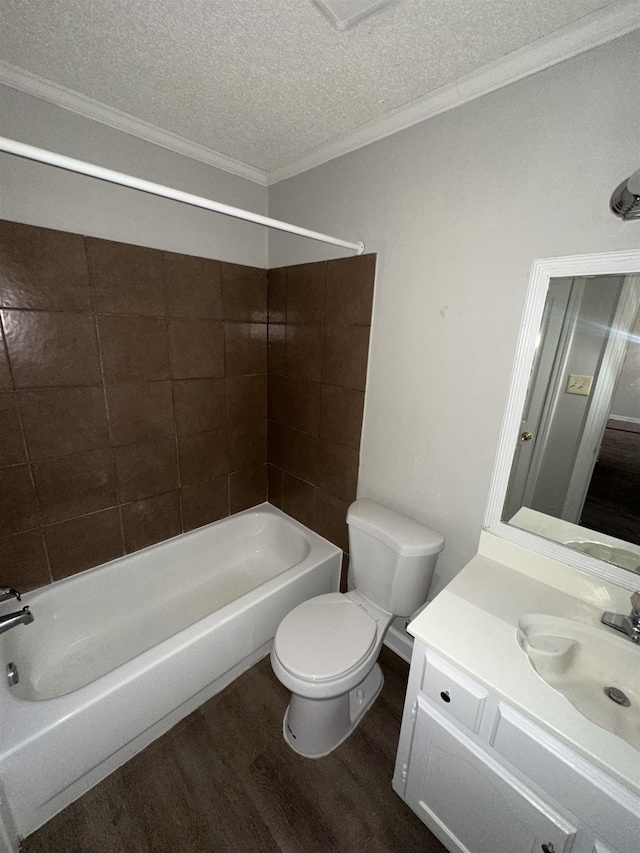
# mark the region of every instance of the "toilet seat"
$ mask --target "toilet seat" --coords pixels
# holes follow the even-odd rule
[[[281,665],[295,678],[313,682],[326,681],[344,675],[359,665],[377,643],[378,623],[364,610],[347,597],[339,593],[330,593],[307,600],[292,610],[284,619],[277,630],[274,642],[274,651]]]

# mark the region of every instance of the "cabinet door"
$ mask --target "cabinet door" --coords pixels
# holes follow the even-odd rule
[[[450,850],[456,853],[560,853],[570,850],[576,829],[437,712],[428,707],[421,696],[418,701],[414,736],[408,769],[405,799],[409,805]]]

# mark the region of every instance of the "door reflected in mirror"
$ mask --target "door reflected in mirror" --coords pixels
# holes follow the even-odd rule
[[[640,279],[636,274],[551,278],[549,285],[502,513],[502,521],[533,532],[631,571],[640,571]]]

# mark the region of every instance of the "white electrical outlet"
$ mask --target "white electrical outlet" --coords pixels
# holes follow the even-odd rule
[[[571,394],[586,396],[590,393],[594,376],[577,375],[571,374],[569,377],[566,389],[566,393]]]

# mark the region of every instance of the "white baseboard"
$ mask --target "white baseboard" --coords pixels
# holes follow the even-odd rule
[[[384,644],[404,660],[410,664],[413,648],[413,637],[407,633],[403,626],[409,621],[398,616],[394,621],[389,628],[384,640]]]

